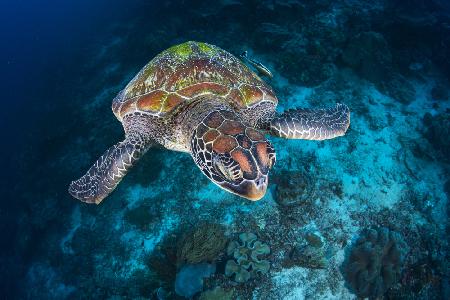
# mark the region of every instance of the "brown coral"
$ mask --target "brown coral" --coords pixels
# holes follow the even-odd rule
[[[178,265],[187,264],[197,264],[203,262],[212,262],[218,258],[220,254],[224,249],[227,242],[227,239],[225,235],[225,230],[222,225],[218,224],[207,223],[199,226],[185,236],[179,244],[177,255],[177,261]]]

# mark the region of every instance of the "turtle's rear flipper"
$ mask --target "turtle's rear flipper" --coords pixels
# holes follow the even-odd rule
[[[83,177],[71,183],[69,187],[69,193],[74,197],[84,202],[98,204],[107,196],[111,193],[134,164],[148,149],[150,145],[139,139],[132,139],[128,138],[123,141],[109,148],[94,164]]]
[[[291,109],[279,115],[274,116],[269,125],[270,127],[269,131],[272,135],[284,138],[291,139],[322,140],[329,139],[344,135],[350,124],[350,110],[345,104],[337,104],[335,107],[326,109]]]

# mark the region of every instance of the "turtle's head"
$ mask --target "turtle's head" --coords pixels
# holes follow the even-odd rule
[[[191,153],[196,163],[205,175],[222,188],[230,192],[251,200],[259,200],[264,196],[267,188],[269,171],[275,163],[275,152],[269,141],[265,139],[264,135],[256,130],[243,124],[233,112],[218,110],[210,113],[195,129],[191,140]]]

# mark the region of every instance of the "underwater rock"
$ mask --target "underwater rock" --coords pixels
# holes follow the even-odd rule
[[[201,263],[202,264],[190,265],[185,265],[177,274],[175,282],[175,292],[179,295],[187,298],[191,298],[197,293],[201,291],[203,287],[203,279],[208,277],[215,273],[216,269],[215,264],[211,264]]]
[[[266,274],[270,268],[270,262],[266,260],[260,260],[258,256],[270,254],[270,249],[268,245],[257,241],[257,236],[252,233],[241,233],[239,236],[240,242],[236,241],[232,241],[228,246],[227,253],[229,256],[233,256],[234,259],[228,260],[225,267],[225,276],[232,277],[235,273],[234,281],[240,283],[248,281],[250,278],[254,278],[257,273]]]
[[[320,236],[312,232],[307,232],[305,236],[306,241],[312,246],[316,248],[320,248],[323,247],[323,242]]]
[[[310,174],[304,171],[298,170],[296,171],[284,170],[276,179],[275,201],[282,207],[290,207],[303,204],[311,201],[314,197],[316,191],[314,181]]]
[[[276,70],[281,73],[293,83],[305,86],[317,86],[332,77],[337,69],[334,62],[341,52],[341,48],[345,41],[345,33],[339,26],[338,22],[329,21],[336,16],[331,12],[308,11],[302,2],[290,1],[276,1],[272,4],[279,7],[268,14],[274,17],[264,17],[261,24],[255,28],[255,45],[260,49],[266,49],[271,52]],[[291,15],[295,10],[297,15]],[[328,11],[329,6],[323,8]],[[279,21],[275,20],[278,16]],[[317,3],[313,6],[316,8]]]
[[[283,264],[287,268],[295,266],[300,266],[305,268],[316,269],[322,269],[326,267],[327,261],[325,257],[325,253],[324,244],[321,237],[315,233],[311,232],[305,233],[306,244],[301,245],[293,247],[289,253],[287,258]]]
[[[326,267],[327,261],[325,257],[325,253],[323,248],[319,247],[319,248],[309,245],[306,245],[301,247],[294,247],[289,254],[289,262],[285,263],[286,267],[296,266],[300,266],[305,268],[314,269],[322,269]]]
[[[426,133],[426,137],[436,150],[440,151],[447,160],[450,156],[450,113],[442,113],[430,118],[430,116],[427,116],[427,121],[426,123],[430,124]]]
[[[157,251],[150,252],[144,259],[144,263],[149,269],[153,271],[158,278],[159,287],[160,286],[167,290],[173,290],[173,284],[175,280],[177,273],[176,237],[172,235],[169,235],[160,242],[156,246]]]
[[[343,199],[344,193],[343,189],[343,185],[342,181],[337,181],[335,182],[329,182],[327,187],[326,188],[333,194],[340,199]]]
[[[227,242],[227,238],[225,235],[225,228],[219,224],[208,223],[199,226],[184,237],[180,242],[177,253],[177,261],[178,265],[185,264],[197,264],[201,262],[212,262],[216,260],[224,249]]]
[[[398,281],[403,265],[405,255],[408,251],[408,247],[402,238],[398,233],[383,227],[373,229],[367,229],[363,231],[358,239],[351,249],[342,266],[343,275],[352,292],[361,297],[380,297],[386,292],[388,288]]]
[[[216,287],[216,288],[202,292],[199,298],[199,300],[230,300],[234,299],[234,291],[232,290],[228,290],[221,287]]]
[[[376,83],[382,81],[385,76],[387,71],[391,68],[392,60],[392,55],[389,49],[388,43],[387,43],[382,34],[370,31],[366,32],[360,33],[353,37],[343,51],[342,56],[344,63],[351,67],[362,77]]]
[[[435,201],[432,196],[431,193],[418,189],[416,189],[412,188],[412,189],[406,191],[405,193],[405,197],[413,206],[417,211],[422,213],[424,217],[429,218],[431,218],[431,214],[433,210],[435,203]]]
[[[442,273],[439,270],[440,266],[437,266],[436,264],[425,259],[422,259],[411,265],[404,271],[402,278],[402,285],[397,289],[392,289],[387,292],[386,298],[391,299],[447,299],[448,297],[436,294],[436,287],[442,279],[440,277]],[[415,295],[421,295],[418,297]]]
[[[414,86],[405,78],[399,74],[390,76],[386,76],[383,81],[377,83],[377,87],[383,92],[394,99],[404,104],[408,104],[415,100],[416,92]]]
[[[290,81],[296,84],[303,85],[311,87],[316,86],[335,75],[337,69],[334,64],[323,60],[314,55],[309,55],[297,51],[297,48],[292,49],[286,49],[283,53],[283,55],[278,62],[279,70],[286,74]],[[293,50],[296,50],[294,53]]]
[[[128,295],[133,297],[134,299],[138,295],[143,296],[151,295],[155,287],[154,285],[155,283],[153,273],[147,269],[136,269],[131,275],[127,282],[128,286]],[[126,286],[124,288],[126,291]]]

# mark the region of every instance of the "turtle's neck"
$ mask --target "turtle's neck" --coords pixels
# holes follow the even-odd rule
[[[174,117],[174,122],[176,122],[177,126],[182,133],[182,136],[186,138],[186,142],[189,143],[192,135],[196,127],[211,113],[218,110],[225,110],[230,112],[235,113],[233,109],[222,99],[218,99],[211,95],[203,95],[195,98],[180,109],[178,113]]]

